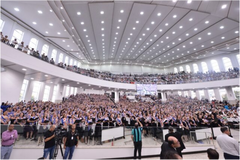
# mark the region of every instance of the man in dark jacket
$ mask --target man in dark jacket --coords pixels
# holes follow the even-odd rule
[[[182,135],[178,132],[175,132],[174,134],[173,127],[170,126],[169,129],[169,133],[165,135],[165,140],[167,143],[168,137],[172,136],[176,138],[177,138],[177,139],[180,143],[180,147],[179,147],[176,149],[179,155],[182,157],[182,153],[181,153],[184,148],[185,150],[185,146],[181,138]]]
[[[163,142],[163,143],[161,147],[160,159],[165,159],[166,155],[170,152],[175,152],[173,153],[178,154],[177,150],[175,149],[180,147],[180,144],[178,140],[176,140],[178,139],[172,136],[169,136],[167,142]]]

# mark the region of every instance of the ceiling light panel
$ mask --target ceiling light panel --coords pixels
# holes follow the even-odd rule
[[[110,40],[110,45],[107,57],[108,57],[111,59],[115,58],[115,60],[119,59],[119,57],[122,52],[123,48],[121,48],[119,47],[121,38],[122,38],[123,32],[127,22],[127,17],[129,16],[125,16],[130,14],[131,8],[133,4],[131,3],[115,3],[114,6],[114,14],[113,12],[114,17],[111,19],[113,20],[112,25],[112,29]],[[138,30],[138,28],[133,21],[133,24],[130,32],[129,30],[128,33],[127,38],[130,38],[130,33],[136,33],[134,32]],[[119,19],[121,19],[121,23],[118,22]],[[124,12],[120,12],[123,10],[124,10]],[[126,38],[124,41],[125,42],[126,42]],[[132,29],[135,28],[135,30]],[[124,57],[122,56],[121,56],[122,58]],[[115,34],[118,33],[117,35]],[[116,54],[119,53],[118,55]],[[123,41],[123,39],[121,40]],[[124,45],[126,45],[125,43]],[[132,37],[131,38],[132,40]]]
[[[157,22],[151,19],[150,17],[156,6],[154,5],[142,4],[138,3],[134,3],[132,7],[131,12],[128,19],[127,23],[125,27],[125,31],[122,36],[121,42],[119,45],[118,52],[116,53],[116,57],[119,58],[119,56],[122,52],[122,55],[120,59],[129,59],[137,55],[133,53],[137,53],[135,48],[134,45],[140,46],[136,44],[137,41],[141,42],[145,40],[144,39],[145,36],[142,36],[143,32],[146,35],[152,30],[153,26],[155,26]],[[141,41],[139,41],[140,36],[143,40]],[[151,24],[152,21],[156,22],[154,24]],[[150,28],[148,32],[146,29],[146,28]],[[140,14],[140,12],[143,12],[145,13],[144,14]],[[133,30],[133,28],[134,27],[137,29]],[[136,21],[139,21],[139,23],[136,23]],[[135,43],[134,40],[134,39],[136,39]],[[129,56],[128,54],[129,52],[130,54]],[[116,10],[115,7],[114,10]],[[124,26],[121,27],[124,28]],[[136,36],[140,35],[139,36],[139,37]],[[130,40],[127,39],[130,38]],[[143,11],[148,11],[146,12]]]

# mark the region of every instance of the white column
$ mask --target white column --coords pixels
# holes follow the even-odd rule
[[[221,98],[219,90],[220,89],[216,88],[215,87],[214,92],[216,100],[221,101],[222,101],[222,96]]]
[[[227,98],[230,103],[233,102],[234,103],[236,99],[235,95],[232,89],[232,87],[227,87],[225,88],[227,93]]]
[[[198,90],[196,90],[196,96],[198,100],[201,100],[200,94]]]
[[[32,92],[33,92],[34,82],[36,81],[29,81],[29,85],[28,85],[25,97],[26,102],[31,100]]]
[[[191,90],[188,90],[188,97],[191,98],[192,97],[191,92]]]
[[[54,85],[50,85],[50,91],[48,99],[49,101],[53,101],[52,100],[53,95]]]
[[[44,93],[45,87],[45,83],[43,83],[45,82],[41,83],[41,87],[40,90],[39,95],[38,98],[39,96],[38,100],[43,100]]]
[[[204,89],[204,95],[205,99],[211,100],[210,99],[209,94],[207,89]]]
[[[115,103],[118,103],[119,101],[119,92],[117,91],[115,91],[115,100],[114,98]]]
[[[164,102],[168,99],[166,99],[166,94],[165,93],[167,92],[161,92],[162,97],[162,101]]]
[[[66,93],[66,86],[64,84],[63,89],[62,97],[65,97]]]
[[[236,55],[237,54],[232,54],[230,55],[229,56],[229,57],[232,63],[233,67],[238,67],[238,69],[240,64],[238,64],[238,61]]]
[[[55,100],[55,102],[62,101],[63,93],[64,85],[62,84],[58,84],[58,89],[57,94]]]

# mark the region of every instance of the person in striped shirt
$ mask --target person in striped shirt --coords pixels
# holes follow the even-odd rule
[[[132,129],[132,132],[131,137],[133,141],[134,145],[134,159],[136,159],[136,156],[138,150],[138,159],[141,159],[142,142],[142,134],[143,126],[141,122],[140,122],[138,118],[136,118],[135,128]],[[140,124],[140,128],[139,126]]]

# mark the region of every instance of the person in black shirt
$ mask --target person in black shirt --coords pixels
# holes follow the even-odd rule
[[[45,131],[44,138],[44,143],[45,141],[44,150],[44,155],[43,157],[45,160],[50,152],[49,159],[53,159],[53,155],[55,146],[55,136],[54,131],[56,127],[55,125],[52,125],[48,131],[46,133]]]
[[[76,125],[74,124],[73,126],[72,124],[71,131],[67,132],[66,136],[65,134],[64,142],[64,146],[65,152],[63,158],[63,159],[67,159],[68,156],[68,159],[72,159],[73,153],[75,149],[76,146],[77,148],[79,139],[79,134],[77,133],[75,129],[76,129]]]

